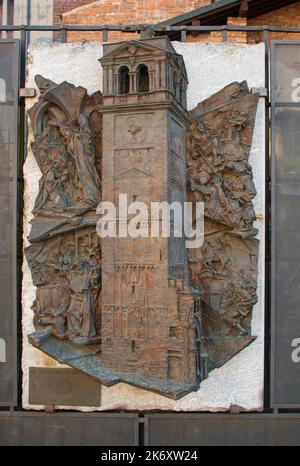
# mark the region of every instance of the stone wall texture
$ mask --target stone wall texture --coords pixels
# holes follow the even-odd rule
[[[254,203],[258,219],[256,226],[259,230],[258,238],[260,242],[259,263],[258,292],[259,300],[253,311],[252,333],[258,339],[222,367],[211,372],[208,379],[203,382],[198,392],[194,392],[177,402],[153,393],[136,388],[122,383],[110,388],[101,387],[102,410],[155,410],[196,411],[228,411],[232,405],[237,405],[247,412],[261,410],[263,406],[264,372],[264,253],[265,219],[265,108],[263,97],[259,103],[250,160],[253,170],[257,194]],[[195,43],[191,44],[174,42],[177,52],[183,55],[186,64],[189,82],[188,93],[188,109],[192,109],[201,101],[234,81],[247,81],[250,88],[264,86],[264,45],[247,45],[214,43],[208,44]],[[83,85],[90,94],[102,88],[102,72],[98,60],[102,54],[101,43],[87,42],[70,44],[34,45],[30,47],[27,71],[27,87],[34,87],[34,77],[39,74],[58,83],[66,80],[76,85]],[[35,296],[35,291],[27,262],[24,260],[23,299],[23,405],[25,409],[42,409],[43,407],[30,406],[28,400],[28,377],[29,367],[63,367],[29,344],[26,336],[33,331],[31,306]],[[24,169],[25,184],[24,241],[26,246],[30,227],[29,222],[35,199],[37,195],[40,173],[30,148]],[[27,109],[34,105],[35,99],[27,99]],[[30,130],[29,135],[29,144],[33,138]],[[82,406],[81,410],[88,410]]]

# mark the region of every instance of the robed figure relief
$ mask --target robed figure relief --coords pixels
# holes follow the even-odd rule
[[[38,193],[33,212],[32,229],[29,239],[31,244],[26,251],[26,256],[31,267],[34,283],[37,287],[36,299],[33,305],[35,327],[37,331],[30,337],[35,344],[47,340],[55,347],[55,341],[50,338],[69,341],[78,346],[99,345],[100,341],[101,313],[100,293],[101,289],[101,256],[100,241],[96,232],[96,209],[101,199],[101,181],[100,177],[101,155],[101,115],[95,111],[101,100],[100,92],[90,98],[84,89],[65,83],[58,85],[37,75],[36,80],[41,92],[39,101],[29,112],[35,138],[32,144],[32,150],[42,174]]]

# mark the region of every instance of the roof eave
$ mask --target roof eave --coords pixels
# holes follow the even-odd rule
[[[222,8],[231,7],[235,5],[239,5],[240,0],[221,0],[217,2],[197,9],[196,9],[189,12],[159,23],[158,26],[175,26],[179,24],[187,21],[192,20],[197,16],[201,16],[207,14],[212,13],[215,11],[221,10]]]

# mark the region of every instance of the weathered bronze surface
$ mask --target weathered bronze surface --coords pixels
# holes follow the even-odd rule
[[[146,388],[155,389],[166,395],[178,398],[198,387],[200,379],[200,367],[197,363],[196,331],[194,293],[188,284],[187,258],[184,238],[106,238],[102,240],[102,271],[103,277],[102,300],[102,366],[119,374],[127,371],[126,380]],[[186,198],[186,131],[189,120],[186,108],[186,95],[187,77],[182,57],[177,55],[170,42],[165,38],[157,38],[136,42],[105,45],[104,56],[101,60],[104,75],[103,116],[103,199],[118,205],[119,194],[127,193],[129,203],[134,201],[142,202],[148,206],[153,202],[178,200],[182,205]],[[128,92],[123,94],[122,80],[126,68],[130,76]],[[111,74],[116,77],[116,82],[109,80]],[[148,80],[145,76],[145,66],[148,71]]]
[[[101,115],[94,110],[101,99],[100,93],[89,98],[85,89],[65,83],[58,85],[37,75],[36,80],[41,92],[39,101],[29,112],[35,138],[32,144],[32,150],[42,174],[38,194],[33,212],[32,229],[29,240],[32,244],[26,250],[26,256],[32,272],[34,285],[37,286],[36,300],[33,306],[35,327],[41,339],[52,335],[59,339],[69,339],[78,345],[95,344],[100,343],[101,311],[100,295],[101,285],[101,254],[100,243],[96,230],[96,207],[101,198],[101,182],[98,174],[101,161],[101,145],[98,140],[101,139]]]
[[[42,174],[26,255],[37,291],[33,307],[36,332],[28,337],[31,343],[56,360],[90,375],[108,386],[124,382],[177,399],[198,388],[210,370],[223,364],[254,340],[251,334],[252,309],[257,300],[256,291],[258,242],[255,238],[253,199],[256,194],[249,160],[258,97],[249,93],[246,83],[234,83],[201,104],[189,115],[186,109],[187,77],[183,60],[175,51],[166,37],[105,45],[103,58],[104,92],[88,97],[86,90],[65,82],[58,85],[37,75],[36,80],[41,93],[38,103],[29,111],[35,139],[31,147]],[[117,207],[120,194],[127,194],[129,202],[183,202],[187,200],[204,201],[206,234],[204,248],[190,251],[189,258],[185,247],[185,238],[102,238],[101,243],[96,231],[96,208],[101,199],[113,202]]]
[[[191,112],[192,122],[188,130],[188,192],[190,200],[205,202],[205,242],[201,249],[191,250],[189,256],[190,282],[199,289],[201,298],[201,350],[206,373],[215,368],[221,366],[246,346],[254,340],[251,334],[252,310],[257,301],[257,267],[259,242],[255,238],[257,231],[253,226],[256,219],[252,200],[256,195],[251,166],[249,160],[258,101],[258,95],[249,94],[248,85],[244,82],[232,84],[200,104]]]

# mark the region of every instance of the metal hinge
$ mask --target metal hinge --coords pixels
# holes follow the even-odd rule
[[[264,87],[259,87],[261,88],[252,88],[251,91],[252,94],[259,94],[260,98],[261,97],[267,98],[268,96],[268,89]]]
[[[20,88],[19,91],[19,97],[24,98],[34,98],[36,95],[36,89],[34,88]]]

